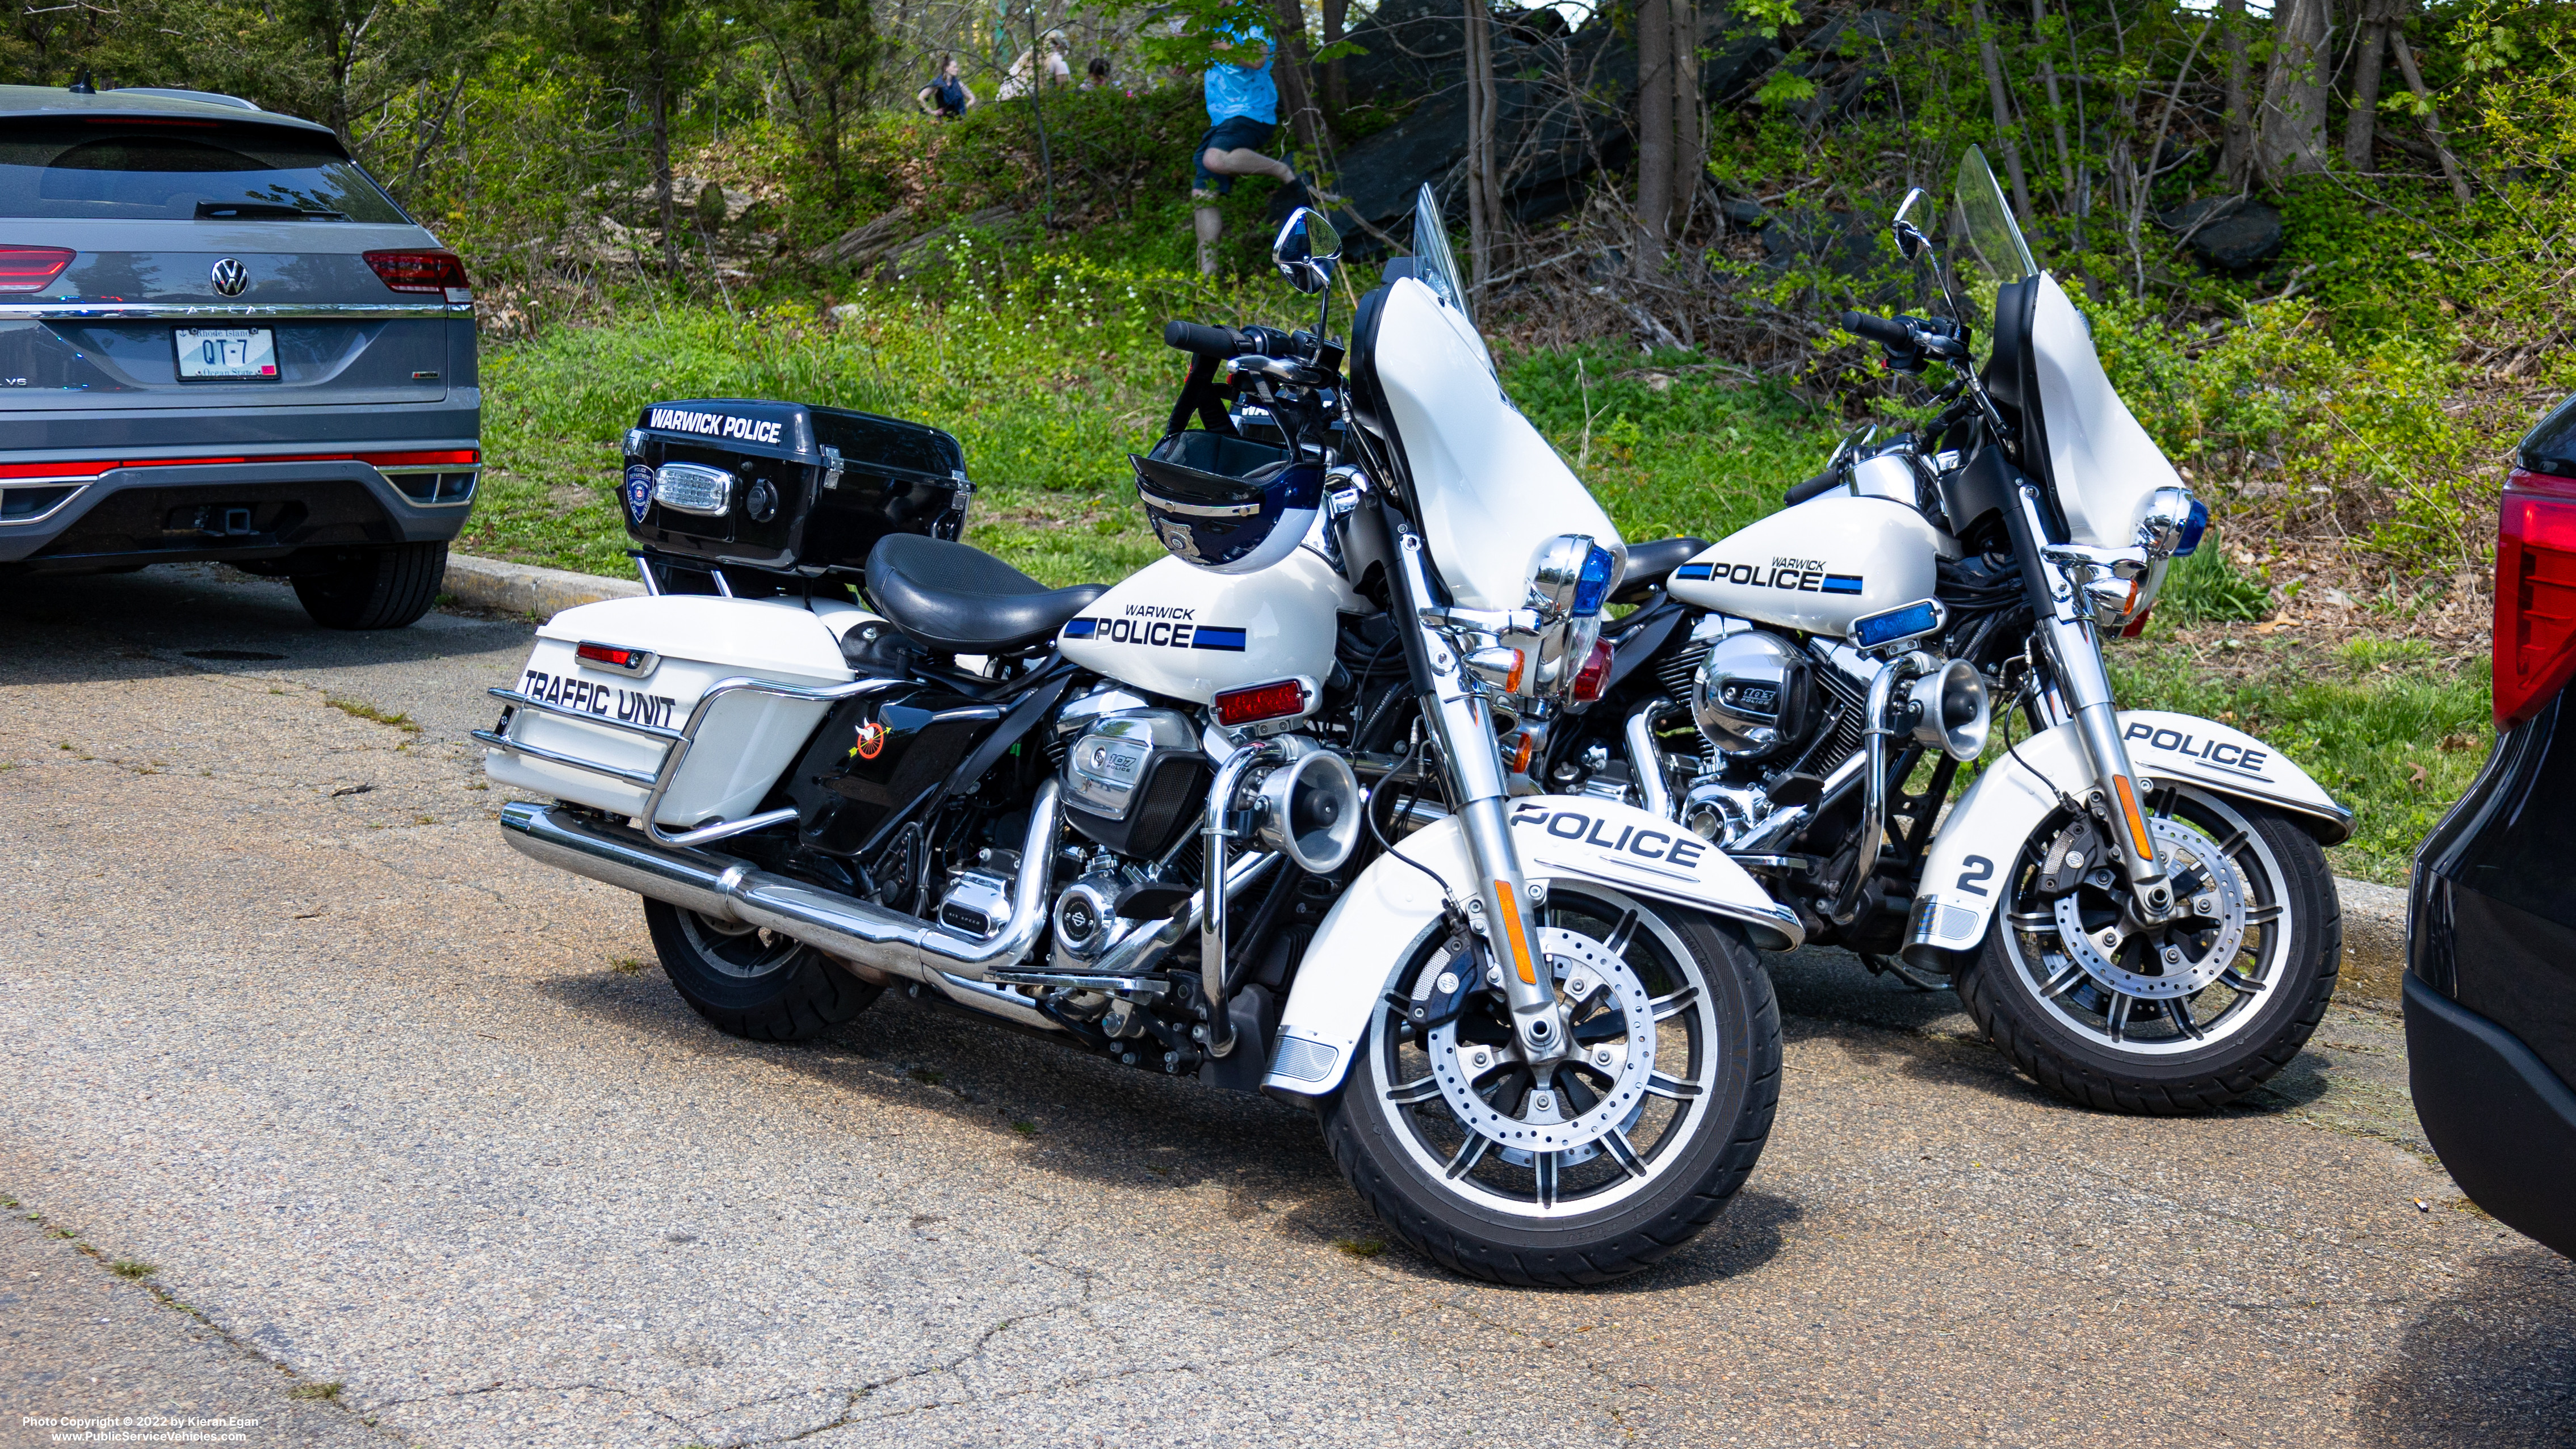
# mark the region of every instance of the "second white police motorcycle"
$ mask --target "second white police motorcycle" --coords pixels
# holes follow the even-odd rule
[[[971,492],[955,441],[936,430],[828,408],[721,399],[650,407],[627,438],[626,517],[652,597],[576,607],[551,620],[485,743],[491,779],[531,797],[502,811],[504,838],[534,860],[636,892],[672,984],[720,1029],[775,1040],[824,1034],[890,987],[973,1011],[1133,1066],[1311,1106],[1346,1177],[1393,1233],[1456,1270],[1516,1284],[1590,1283],[1646,1267],[1705,1227],[1745,1181],[1769,1135],[1781,1072],[1779,1016],[1756,950],[1795,947],[1805,928],[1720,847],[1633,803],[1540,791],[1526,774],[1550,717],[1605,688],[1611,651],[1597,639],[1627,552],[1609,518],[1502,391],[1425,191],[1415,256],[1360,302],[1347,351],[1324,333],[1171,325],[1165,338],[1195,358],[1165,438],[1134,463],[1140,498],[1169,556],[1115,586],[1053,590],[955,539]],[[1300,211],[1273,250],[1290,281],[1328,299],[1339,246],[1320,216]]]
[[[2288,1063],[2320,1022],[2339,972],[2340,907],[2321,847],[2347,837],[2354,817],[2277,749],[2219,721],[2118,706],[2103,657],[2106,640],[2141,630],[2174,560],[2197,547],[2208,514],[2112,388],[2080,313],[2032,256],[1980,151],[1971,148],[1957,176],[1953,263],[1944,268],[1909,195],[1893,223],[1899,250],[1933,275],[1943,317],[1891,319],[1846,312],[1844,327],[1877,342],[1901,374],[1939,363],[1954,375],[1931,426],[1876,446],[1845,446],[1825,473],[1789,491],[1787,508],[1712,546],[1691,539],[1637,549],[1620,601],[1640,604],[1607,631],[1615,653],[1608,695],[1553,731],[1543,773],[1557,789],[1634,803],[1728,852],[1799,912],[1810,941],[1844,946],[1921,986],[1955,984],[1965,1008],[2023,1069],[2060,1094],[2103,1109],[2153,1114],[2206,1110],[2243,1096]],[[2025,737],[1992,751],[1997,696],[2027,721]],[[1983,362],[1972,347],[1971,307],[1993,318]]]

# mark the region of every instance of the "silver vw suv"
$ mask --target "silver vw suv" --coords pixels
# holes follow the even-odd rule
[[[459,260],[393,202],[324,127],[209,93],[0,86],[0,574],[128,571],[154,563],[216,560],[291,581],[309,614],[327,628],[370,629],[408,626],[430,608],[480,475],[479,392],[471,293]]]

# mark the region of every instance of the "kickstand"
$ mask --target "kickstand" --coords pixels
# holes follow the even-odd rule
[[[1952,982],[1927,980],[1917,974],[1894,956],[1861,953],[1859,959],[1874,974],[1890,974],[1917,991],[1932,992],[1956,989]]]

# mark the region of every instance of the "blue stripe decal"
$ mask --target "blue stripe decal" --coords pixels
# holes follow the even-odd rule
[[[1193,632],[1191,644],[1192,648],[1242,652],[1246,649],[1247,631],[1243,629],[1200,626]]]
[[[1078,639],[1094,637],[1101,621],[1091,618],[1077,618],[1067,622],[1062,631],[1062,637],[1069,639]]]
[[[1826,593],[1849,594],[1860,594],[1863,590],[1863,581],[1860,576],[1828,575],[1822,579],[1821,591]]]
[[[1675,570],[1674,577],[1685,580],[1706,580],[1712,576],[1713,565],[1705,563],[1688,563]]]

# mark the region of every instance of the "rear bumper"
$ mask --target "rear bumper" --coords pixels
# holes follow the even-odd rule
[[[2472,1201],[2503,1223],[2566,1255],[2576,1256],[2576,1094],[2530,1048],[2503,1027],[2441,995],[2410,973],[2404,978],[2404,1008],[2414,1105],[2427,1137],[2446,1168]]]
[[[471,480],[480,474],[476,409],[438,417],[456,432],[307,440],[291,446],[208,438],[186,448],[119,448],[111,426],[84,449],[0,450],[0,564],[16,571],[74,571],[132,563],[277,560],[308,550],[452,540],[471,511]],[[419,461],[471,452],[477,463]],[[92,474],[103,454],[121,464]]]

